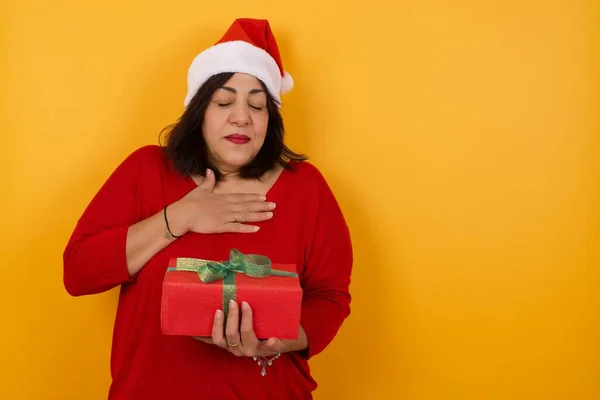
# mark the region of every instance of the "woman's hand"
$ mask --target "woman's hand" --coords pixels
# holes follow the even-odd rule
[[[266,202],[266,197],[258,194],[218,194],[213,192],[215,185],[215,176],[212,171],[208,170],[204,181],[185,196],[168,207],[169,224],[172,232],[177,236],[187,232],[206,233],[204,234],[214,233],[231,232],[250,233],[258,231],[258,227],[247,223],[263,221],[272,218],[275,204],[270,202]]]
[[[227,350],[236,356],[255,357],[270,357],[285,352],[286,348],[284,341],[277,338],[270,338],[265,341],[258,340],[254,332],[252,323],[253,319],[251,307],[246,302],[242,302],[242,314],[240,323],[239,307],[235,301],[231,301],[229,307],[229,311],[225,329],[224,313],[220,310],[216,312],[213,325],[212,338],[195,338],[207,343],[216,345]]]
[[[299,351],[304,350],[308,348],[308,339],[303,328],[300,326],[298,340],[283,340],[276,338],[270,338],[265,341],[258,340],[253,329],[253,316],[251,306],[245,302],[242,302],[241,321],[239,307],[235,301],[230,301],[228,319],[224,322],[224,314],[221,310],[217,310],[213,323],[212,338],[195,337],[195,339],[218,346],[238,356],[266,358],[281,353]]]

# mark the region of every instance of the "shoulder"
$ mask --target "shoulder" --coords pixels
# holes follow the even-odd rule
[[[326,179],[322,172],[318,169],[315,165],[308,161],[290,161],[289,164],[292,173],[296,179],[304,183],[311,185],[327,185]]]
[[[133,163],[148,162],[166,162],[166,156],[164,152],[163,147],[156,145],[145,145],[134,150],[127,156],[125,160]]]
[[[293,191],[301,191],[304,195],[318,199],[324,197],[333,197],[333,194],[325,174],[315,165],[307,161],[293,161],[288,164],[291,168],[290,172],[293,177],[294,187]]]
[[[144,145],[130,152],[123,160],[118,168],[139,172],[146,172],[153,169],[163,169],[169,166],[169,162],[162,146],[154,145]]]
[[[157,145],[145,145],[135,149],[127,154],[112,173],[112,177],[125,180],[134,181],[137,185],[141,181],[154,180],[170,174],[166,173],[172,164],[169,161],[162,147]]]
[[[296,204],[298,209],[302,209],[305,213],[303,219],[307,223],[312,224],[313,229],[329,229],[333,226],[347,230],[345,219],[337,197],[327,179],[326,174],[315,165],[306,161],[295,161],[290,163],[292,179],[287,187],[294,196],[290,196]],[[324,228],[321,223],[329,226]]]

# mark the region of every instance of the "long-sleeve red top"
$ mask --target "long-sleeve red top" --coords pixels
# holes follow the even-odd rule
[[[112,342],[110,400],[167,399],[179,400],[204,399],[227,400],[232,399],[310,399],[317,385],[310,373],[308,360],[322,351],[333,339],[350,311],[349,285],[353,258],[349,231],[337,202],[322,174],[310,162],[293,162],[294,170],[284,170],[266,196],[277,205],[273,219],[259,223],[261,229],[255,234],[204,234],[188,233],[159,252],[133,277],[129,276],[126,261],[126,237],[129,226],[153,215],[182,197],[197,185],[192,179],[175,171],[159,146],[149,145],[136,150],[119,165],[94,197],[79,220],[64,252],[64,286],[72,296],[95,294],[121,286]],[[191,257],[219,260],[228,259],[230,248],[236,248],[245,253],[264,254],[276,263],[296,263],[303,292],[301,323],[308,337],[309,347],[306,351],[285,353],[268,368],[266,376],[260,376],[260,368],[252,358],[238,357],[218,347],[184,336],[162,335],[160,320],[161,285],[170,257]]]

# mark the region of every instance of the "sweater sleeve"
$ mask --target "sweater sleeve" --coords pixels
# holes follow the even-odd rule
[[[137,173],[145,155],[150,150],[141,148],[129,155],[112,173],[88,205],[79,219],[63,253],[63,280],[65,288],[70,295],[75,296],[89,295],[106,291],[133,279],[128,273],[126,255],[126,242],[129,226],[136,222],[137,216]]]
[[[350,305],[351,297],[349,289],[353,259],[352,245],[348,227],[338,204],[333,194],[323,177],[319,173],[318,186],[318,205],[314,229],[306,263],[303,273],[303,301],[301,317],[301,324],[307,335],[309,347],[303,354],[308,359],[322,352],[333,339],[350,313]]]

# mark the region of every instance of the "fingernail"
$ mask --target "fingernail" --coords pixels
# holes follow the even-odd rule
[[[247,304],[244,300],[242,303],[242,309],[245,311],[247,311],[249,308],[248,302]]]
[[[271,212],[267,212],[266,214],[267,218],[271,218],[273,217],[273,213]]]
[[[230,308],[235,308],[237,305],[235,301],[234,300],[230,300]]]
[[[275,209],[276,207],[276,203],[271,202],[270,204],[269,202],[269,208],[271,209]]]
[[[262,195],[260,197],[261,200],[265,201],[266,200],[266,196]]]
[[[219,317],[222,316],[223,312],[221,310],[217,309],[215,313],[215,317]]]

